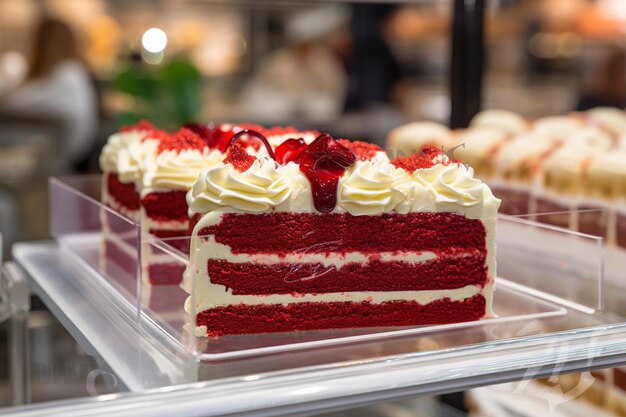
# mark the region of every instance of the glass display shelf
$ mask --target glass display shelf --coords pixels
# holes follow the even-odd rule
[[[98,204],[99,177],[55,181],[57,200],[52,202],[53,213],[64,213],[65,225],[55,224],[58,242],[26,243],[14,246],[14,257],[36,292],[83,346],[104,360],[131,393],[97,398],[98,409],[148,407],[159,415],[217,415],[243,413],[285,414],[341,407],[414,395],[450,392],[476,386],[626,363],[626,321],[617,301],[626,287],[620,276],[607,277],[607,272],[623,275],[623,269],[606,267],[607,251],[618,251],[604,246],[602,239],[523,219],[502,216],[498,221],[498,276],[494,307],[498,317],[491,320],[442,326],[314,332],[301,335],[243,336],[213,340],[188,336],[183,329],[184,310],[156,309],[146,301],[155,299],[154,289],[142,284],[140,270],[131,284],[117,282],[112,275],[102,274],[97,255],[102,237],[100,231],[103,207]],[[176,246],[136,230],[138,248],[145,241],[183,263],[188,262]],[[83,408],[96,400],[84,400]]]

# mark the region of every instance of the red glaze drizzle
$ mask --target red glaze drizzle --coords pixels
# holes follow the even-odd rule
[[[300,166],[300,170],[306,176],[310,183],[312,188],[313,200],[315,209],[322,213],[329,213],[335,208],[337,199],[337,188],[339,179],[344,173],[346,168],[354,164],[357,159],[353,152],[333,139],[329,134],[321,134],[307,147],[300,153],[296,161]]]
[[[268,154],[272,159],[276,160],[274,152],[271,146],[264,135],[256,131],[248,129],[245,129],[233,135],[224,148],[227,149],[238,139],[242,136],[245,135],[257,138],[263,143],[267,150]]]
[[[277,147],[275,153],[277,162],[283,165],[293,161],[296,161],[300,155],[304,150],[307,146],[304,139],[300,138],[296,139],[294,138],[287,140]]]
[[[258,132],[266,136],[267,130],[260,125],[252,124],[231,125],[223,124],[212,124],[206,125],[195,123],[189,123],[184,126],[199,135],[208,145],[210,149],[217,149],[222,152],[226,152],[229,143],[235,134],[242,132],[244,130],[248,130]],[[246,145],[258,150],[263,142],[254,136],[246,135],[248,137],[242,138]]]

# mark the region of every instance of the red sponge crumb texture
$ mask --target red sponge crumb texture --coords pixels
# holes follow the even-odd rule
[[[270,264],[248,263],[231,263],[224,260],[212,259],[208,261],[208,274],[212,283],[222,285],[231,289],[233,295],[262,295],[300,293],[332,293],[350,291],[410,291],[456,289],[471,285],[484,285],[488,279],[484,253],[477,251],[476,255],[443,258],[417,263],[371,261],[365,264],[357,263],[349,263],[338,269],[334,266],[325,266],[320,263],[286,263]]]
[[[247,153],[243,144],[237,141],[233,142],[229,149],[228,154],[224,161],[227,165],[229,163],[233,165],[239,172],[243,172],[250,168],[257,158],[254,156]]]
[[[186,201],[186,191],[176,190],[178,191],[159,192],[149,193],[141,199],[141,203],[148,217],[155,220],[164,221],[176,220],[177,221],[188,221],[188,207]]]
[[[221,336],[229,334],[271,333],[280,332],[348,328],[380,327],[391,326],[411,326],[453,323],[477,320],[484,317],[486,308],[486,299],[479,294],[462,301],[453,301],[447,298],[422,305],[412,301],[394,301],[375,304],[366,301],[358,303],[348,302],[335,302],[319,303],[307,302],[284,305],[280,304],[252,305],[233,305],[215,308],[201,312],[196,316],[196,325],[207,326],[208,336]]]
[[[121,205],[130,210],[138,210],[140,206],[140,198],[134,183],[122,183],[116,173],[109,173],[107,177],[107,190],[110,196],[112,196]]]
[[[444,252],[449,255],[454,251],[466,252],[478,249],[486,253],[485,239],[486,233],[483,223],[478,219],[469,219],[462,215],[453,213],[417,212],[407,214],[387,213],[375,216],[353,216],[347,213],[334,213],[323,215],[308,213],[275,212],[270,214],[224,214],[219,224],[201,230],[199,236],[214,234],[217,242],[230,246],[233,253],[269,253],[282,255],[290,253],[322,253],[335,252],[342,253],[354,251],[369,253],[405,251],[423,251]]]
[[[390,162],[397,168],[401,168],[412,174],[416,169],[425,169],[433,167],[435,165],[431,158],[423,154],[419,153],[414,154],[409,156],[395,158]]]
[[[339,139],[338,142],[352,151],[356,155],[359,160],[370,160],[375,156],[377,152],[381,152],[382,148],[377,145],[361,141],[352,141],[344,139]]]
[[[125,126],[120,129],[120,132],[127,132],[138,131],[145,132],[147,136],[143,139],[149,139],[164,140],[169,137],[168,133],[160,129],[156,128],[153,124],[146,120],[141,120],[137,123],[129,126]]]
[[[158,149],[159,153],[167,151],[175,151],[179,152],[183,150],[193,149],[201,151],[207,146],[206,142],[198,135],[191,130],[186,128],[183,128],[173,133],[166,139],[160,141]]]
[[[454,164],[461,164],[461,161],[447,157],[440,148],[432,145],[426,145],[421,150],[421,152],[405,157],[399,157],[392,160],[391,163],[398,168],[401,168],[411,173],[418,169],[425,169],[430,168],[437,164],[449,165]]]

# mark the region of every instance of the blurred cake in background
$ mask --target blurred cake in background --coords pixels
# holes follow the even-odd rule
[[[529,125],[528,121],[516,113],[504,110],[494,109],[482,111],[471,120],[470,127],[473,128],[478,127],[491,128],[502,131],[504,133],[511,136],[521,134],[529,129]]]
[[[388,135],[386,144],[388,151],[393,156],[405,156],[413,154],[427,145],[431,145],[440,148],[448,149],[456,144],[455,140],[449,128],[441,124],[434,122],[414,122],[394,129]]]
[[[415,149],[428,141],[446,149],[454,148],[454,156],[473,166],[477,176],[490,184],[495,195],[502,199],[501,214],[528,215],[536,220],[607,238],[611,242],[626,248],[626,195],[622,190],[626,189],[625,164],[620,163],[626,155],[626,113],[620,109],[600,107],[588,111],[528,120],[512,112],[501,110],[485,110],[474,117],[467,129],[449,130],[444,126],[428,123],[413,123],[394,129],[389,135],[387,145],[401,144],[401,149]]]

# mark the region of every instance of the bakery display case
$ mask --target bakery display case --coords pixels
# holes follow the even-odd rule
[[[245,335],[216,338],[196,337],[185,330],[191,313],[184,308],[185,293],[177,286],[153,287],[142,282],[141,255],[147,250],[182,266],[188,261],[179,244],[147,234],[136,224],[99,203],[101,176],[51,179],[51,222],[55,242],[17,244],[13,250],[15,262],[5,269],[5,280],[25,280],[84,348],[101,359],[130,393],[56,404],[60,411],[74,406],[87,411],[97,404],[99,410],[141,407],[167,416],[168,407],[175,407],[177,415],[215,415],[259,412],[282,414],[351,406],[367,401],[399,398],[417,394],[439,394],[475,386],[615,365],[625,362],[626,348],[623,343],[626,330],[623,307],[613,296],[622,285],[621,249],[604,247],[602,238],[571,231],[523,218],[503,215],[498,218],[498,274],[494,305],[497,318],[474,322],[418,327],[303,332],[296,334]],[[131,269],[104,256],[102,222],[115,223],[118,232],[130,231],[136,246]],[[22,415],[37,415],[53,409],[26,408]],[[211,400],[211,409],[205,409],[208,396]]]
[[[31,204],[40,224],[42,211],[49,220],[49,239],[14,243],[0,274],[0,323],[7,332],[9,389],[0,398],[15,406],[0,409],[0,416],[97,415],[135,416],[310,415],[405,400],[404,406],[375,408],[383,415],[396,415],[405,406],[434,415],[458,415],[433,405],[426,397],[469,390],[468,400],[502,409],[520,389],[520,381],[535,380],[528,390],[554,383],[557,375],[577,372],[608,385],[608,376],[594,370],[626,365],[625,244],[623,173],[613,174],[626,138],[580,112],[561,117],[589,125],[584,145],[599,146],[608,158],[590,163],[586,155],[563,156],[556,152],[572,135],[555,127],[563,137],[547,146],[516,139],[517,132],[492,130],[494,119],[510,128],[511,112],[479,113],[479,109],[516,102],[499,83],[483,87],[484,1],[427,2],[400,7],[401,13],[385,23],[380,37],[395,37],[393,48],[408,63],[421,54],[436,61],[438,54],[411,50],[416,39],[428,39],[428,48],[449,51],[449,80],[440,62],[431,68],[431,61],[385,93],[385,103],[355,110],[347,105],[352,80],[342,79],[323,91],[299,89],[310,77],[298,75],[296,86],[273,85],[262,70],[272,67],[272,48],[306,44],[318,29],[300,21],[301,1],[260,4],[243,0],[234,6],[216,2],[188,2],[188,13],[181,17],[170,8],[173,24],[148,29],[124,2],[110,1],[124,12],[118,22],[142,29],[141,52],[131,58],[152,71],[123,74],[111,84],[127,97],[106,97],[122,125],[137,115],[127,109],[130,101],[162,128],[208,129],[206,124],[189,123],[192,109],[196,120],[232,121],[233,130],[246,120],[268,133],[261,125],[297,125],[277,130],[312,133],[311,128],[381,144],[387,153],[415,149],[416,130],[401,135],[405,121],[426,125],[425,145],[432,145],[460,169],[467,162],[503,202],[497,220],[497,268],[492,317],[456,323],[245,334],[211,335],[196,327],[201,289],[189,251],[201,237],[188,232],[195,219],[190,215],[176,225],[176,217],[143,219],[139,202],[133,212],[112,208],[107,182],[115,168],[100,174],[49,177],[47,208]],[[564,108],[547,104],[551,92],[517,88],[528,101],[514,120],[522,131],[539,124],[540,116],[551,113],[567,114]],[[592,173],[581,200],[575,187],[557,199],[568,162],[544,175],[544,160],[575,161],[577,172],[568,179],[579,185]],[[63,400],[32,402],[32,377],[49,376]],[[146,81],[165,96],[172,85],[191,95],[177,96],[172,109],[133,89]],[[38,310],[49,311],[71,344],[56,343],[57,332],[35,332]],[[489,42],[506,32],[514,6],[502,1],[504,26],[487,10],[490,25]],[[339,6],[311,16],[327,22],[334,30],[350,20],[341,1]],[[72,369],[44,368],[56,359],[42,348],[53,347],[90,360],[63,363]],[[333,47],[344,60],[354,45],[336,32]],[[112,69],[115,55],[91,54],[89,64]],[[529,39],[529,51],[537,56],[546,51],[545,38]],[[189,84],[167,77],[172,68],[185,69]],[[181,201],[190,187],[181,183],[169,190]],[[143,197],[133,179],[119,187]],[[168,59],[189,47],[190,62]],[[278,40],[279,25],[292,40]],[[486,129],[470,129],[481,116]],[[506,63],[492,61],[497,76]],[[406,88],[397,104],[389,97]],[[220,257],[208,251],[204,264]],[[446,95],[444,107],[437,104],[436,96]],[[78,374],[80,389],[69,388]],[[115,20],[103,20],[105,27],[113,29]],[[226,154],[232,135],[218,155]],[[564,52],[571,37],[560,40]],[[545,57],[553,65],[563,57]],[[190,17],[196,10],[202,10],[201,18]],[[207,104],[193,109],[187,103]],[[576,384],[561,378],[563,386]],[[346,97],[335,92],[345,87]]]

